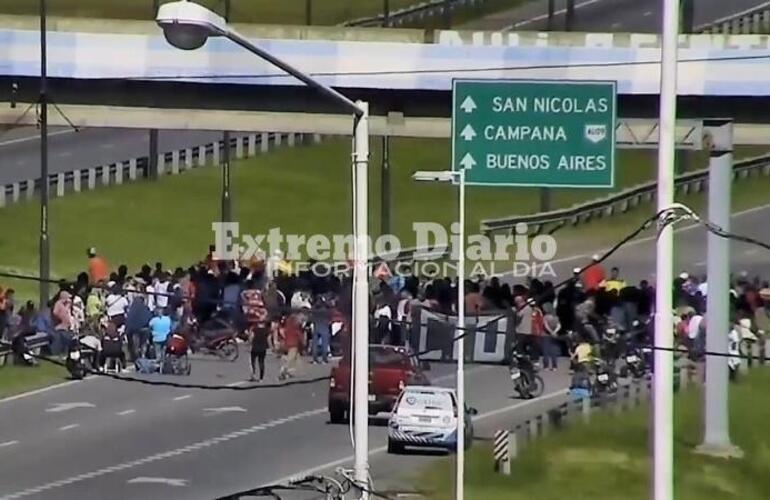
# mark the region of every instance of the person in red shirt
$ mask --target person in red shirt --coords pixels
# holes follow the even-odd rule
[[[287,317],[281,330],[284,354],[282,360],[282,365],[278,380],[283,380],[287,378],[293,378],[296,374],[299,361],[299,354],[303,348],[304,340],[304,334],[302,326],[304,321],[302,313],[293,313]]]
[[[593,263],[583,272],[583,287],[586,292],[594,291],[599,289],[601,284],[606,280],[606,274],[604,269],[599,262],[599,255],[593,255]]]

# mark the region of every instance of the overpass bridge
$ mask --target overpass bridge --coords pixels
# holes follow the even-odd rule
[[[450,90],[452,78],[539,78],[563,80],[617,80],[620,118],[656,118],[658,102],[660,39],[653,34],[499,32],[238,26],[257,43],[350,96],[371,102],[373,134],[418,137],[449,137]],[[349,119],[312,94],[310,90],[223,40],[212,40],[199,51],[182,52],[168,46],[152,22],[121,23],[119,32],[106,32],[99,21],[70,21],[54,23],[49,34],[50,95],[69,120],[81,126],[220,130],[225,124],[230,130],[349,134]],[[681,67],[679,84],[681,118],[730,117],[752,130],[768,122],[769,101],[757,98],[770,96],[770,37],[763,35],[715,35],[683,35],[680,44]],[[0,102],[16,101],[16,106],[0,105],[0,124],[35,124],[36,116],[23,110],[38,97],[39,42],[30,20],[21,19],[0,31]],[[52,112],[52,124],[65,124],[63,118]],[[754,139],[741,139],[754,134],[739,134],[738,142],[751,143]],[[12,96],[11,83],[17,83],[19,91]]]

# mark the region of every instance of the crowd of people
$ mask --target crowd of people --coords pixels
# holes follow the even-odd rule
[[[88,251],[88,271],[79,274],[74,282],[62,282],[52,300],[38,311],[31,301],[16,310],[13,289],[0,293],[0,325],[6,338],[21,333],[49,332],[52,354],[62,354],[73,335],[98,332],[98,340],[118,338],[126,341],[120,353],[132,361],[144,355],[147,348],[156,356],[162,358],[167,337],[173,332],[205,324],[215,316],[228,320],[251,343],[252,377],[264,379],[264,360],[268,350],[282,351],[285,361],[281,376],[294,376],[299,357],[306,355],[312,363],[328,363],[331,355],[340,353],[348,344],[351,309],[352,278],[324,272],[321,264],[310,267],[314,270],[291,274],[280,257],[243,262],[213,260],[213,248],[195,267],[168,269],[161,263],[143,266],[134,275],[122,264],[113,272],[103,257],[92,247]],[[645,280],[634,286],[625,283],[617,266],[607,273],[596,255],[592,265],[557,289],[552,282],[533,279],[512,286],[495,277],[466,280],[465,309],[469,316],[515,310],[517,335],[547,370],[557,370],[559,357],[567,353],[575,357],[586,357],[585,346],[599,344],[607,330],[640,334],[649,341],[649,319],[654,310],[654,289]],[[407,342],[404,325],[410,320],[410,309],[416,305],[451,315],[457,311],[457,280],[447,277],[429,279],[408,274],[393,275],[385,264],[375,268],[371,282],[371,342],[402,345]],[[706,281],[684,273],[673,282],[677,339],[690,350],[704,350],[706,325],[704,315],[708,290]],[[742,338],[750,332],[760,336],[770,331],[770,284],[742,275],[734,280],[731,297],[736,332]]]

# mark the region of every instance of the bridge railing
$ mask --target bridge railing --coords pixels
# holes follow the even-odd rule
[[[411,25],[419,21],[423,21],[429,19],[439,18],[444,15],[447,8],[453,11],[459,8],[474,7],[478,6],[486,2],[486,0],[451,0],[448,4],[446,0],[429,0],[424,2],[408,6],[391,12],[388,16],[388,21],[390,26],[397,26]],[[358,27],[370,27],[383,26],[385,22],[385,15],[381,14],[351,20],[343,23],[343,26]]]
[[[766,34],[770,33],[770,1],[744,11],[721,18],[709,23],[698,26],[694,29],[696,33],[711,34]]]
[[[530,233],[547,233],[551,234],[568,225],[575,226],[593,219],[614,215],[616,213],[623,213],[643,203],[654,201],[657,185],[656,180],[632,187],[606,197],[576,205],[572,207],[530,215],[519,215],[501,218],[481,220],[480,229],[483,234],[498,232],[513,232],[517,224],[526,223]],[[734,163],[733,179],[745,179],[754,175],[770,175],[770,155],[764,155]],[[675,185],[678,193],[684,194],[701,192],[707,184],[708,168],[676,176]]]

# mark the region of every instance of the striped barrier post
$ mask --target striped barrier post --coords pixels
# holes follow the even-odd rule
[[[243,159],[244,155],[244,138],[242,137],[236,137],[236,144],[235,153],[236,159]]]
[[[107,186],[109,185],[110,179],[110,169],[109,165],[104,165],[100,168],[102,168],[102,175],[101,177],[102,181],[102,185]]]
[[[94,168],[90,168],[89,170],[88,168],[88,173],[87,186],[89,190],[91,190],[95,189],[96,183],[96,169]]]
[[[122,162],[115,164],[115,181],[116,185],[122,185],[123,181],[123,166]]]
[[[57,174],[56,181],[56,193],[57,197],[63,197],[65,193],[65,173],[61,172]]]
[[[35,179],[31,179],[26,181],[26,188],[25,190],[26,194],[26,198],[27,200],[31,200],[34,196],[35,186]]]
[[[248,137],[248,146],[247,153],[249,157],[251,157],[255,156],[256,152],[256,135],[254,134],[249,134]]]
[[[275,133],[274,136],[274,143],[275,147],[280,147],[282,143],[282,134],[280,133]]]
[[[158,154],[157,161],[157,172],[158,176],[162,176],[164,174],[166,161],[165,159],[165,155],[163,154]]]
[[[206,165],[206,150],[205,146],[199,146],[198,149],[197,166],[202,167]]]
[[[186,149],[185,150],[185,163],[184,161],[185,170],[188,170],[193,168],[193,150],[192,148],[188,148]]]
[[[509,447],[510,437],[510,432],[507,430],[499,430],[495,432],[494,439],[493,453],[495,464],[495,471],[504,475],[508,476],[511,474],[510,463],[510,451]]]
[[[538,437],[539,426],[538,425],[538,421],[537,417],[534,418],[528,421],[529,431],[529,441],[533,441],[534,440]]]
[[[268,132],[262,132],[261,134],[260,145],[260,152],[265,153],[269,151],[269,140],[270,136]]]
[[[6,186],[4,185],[0,187],[0,207],[5,207],[6,205]]]
[[[129,161],[129,180],[134,182],[137,178],[137,159],[135,158],[130,160]]]
[[[73,172],[73,191],[77,193],[81,192],[81,171],[82,170],[78,169]]]
[[[294,147],[296,143],[296,134],[294,133],[289,133],[287,136],[287,145],[290,147]]]
[[[19,201],[20,195],[20,184],[19,182],[15,182],[12,186],[12,202],[15,203]]]
[[[180,154],[179,150],[174,150],[173,152],[172,150],[171,167],[171,171],[172,175],[175,175],[179,173],[180,155]]]
[[[220,165],[220,144],[219,142],[215,142],[214,144],[213,142],[213,164],[216,166]]]

